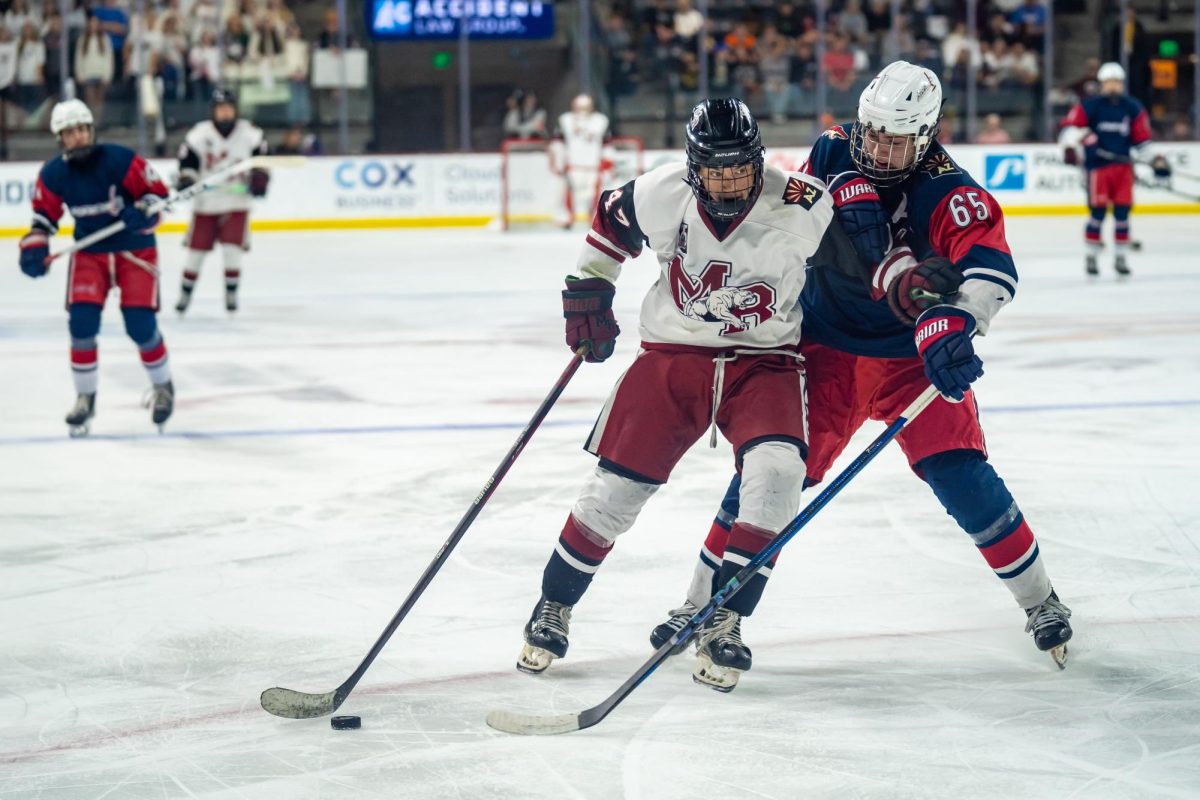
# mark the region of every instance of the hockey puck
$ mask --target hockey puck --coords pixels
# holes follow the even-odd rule
[[[361,726],[361,718],[358,716],[349,715],[347,716],[336,716],[331,719],[331,727],[336,730],[344,730],[359,729]]]

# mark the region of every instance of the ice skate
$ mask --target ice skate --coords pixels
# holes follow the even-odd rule
[[[175,306],[175,311],[181,315],[185,313],[189,307],[192,297],[192,289],[183,289]]]
[[[1085,258],[1085,268],[1087,276],[1099,276],[1099,271],[1098,261],[1095,254],[1089,254]]]
[[[1131,273],[1125,254],[1119,253],[1114,257],[1114,269],[1118,276],[1126,277],[1130,275]]]
[[[238,307],[238,294],[236,289],[231,290],[226,290],[225,297],[225,305],[227,312],[232,313],[237,311]]]
[[[69,427],[69,435],[74,438],[87,436],[90,431],[90,421],[95,413],[95,393],[79,393],[75,405],[65,417],[65,421]]]
[[[715,613],[712,618],[698,634],[697,664],[693,672],[693,681],[725,693],[732,691],[736,687],[741,673],[750,670],[752,663],[752,654],[741,638],[740,624],[741,616],[737,613],[721,607]]]
[[[673,636],[680,631],[699,609],[688,599],[683,605],[669,612],[669,619],[654,628],[650,636],[650,643],[656,651]],[[671,655],[676,655],[686,649],[686,642],[673,648]]]
[[[524,630],[525,645],[520,654],[517,664],[518,670],[532,674],[538,674],[544,671],[554,659],[565,657],[569,644],[568,640],[571,606],[547,600],[543,597],[534,608],[532,615]]]
[[[1073,631],[1068,620],[1072,613],[1058,598],[1056,593],[1052,590],[1050,595],[1043,603],[1025,610],[1027,615],[1026,632],[1032,632],[1035,643],[1040,650],[1048,652],[1056,664],[1060,669],[1065,669],[1068,652],[1067,644],[1072,637]]]
[[[164,429],[166,421],[170,418],[173,412],[174,391],[172,382],[168,381],[163,384],[156,384],[149,390],[143,405],[152,409],[152,420],[161,433]]]

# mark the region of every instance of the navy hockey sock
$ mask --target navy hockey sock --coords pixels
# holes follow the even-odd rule
[[[573,515],[570,514],[543,574],[542,593],[547,600],[571,606],[575,605],[582,597],[603,560],[611,550],[611,545],[604,547],[597,544],[583,532]]]

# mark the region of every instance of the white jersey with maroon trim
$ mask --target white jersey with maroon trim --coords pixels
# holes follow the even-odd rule
[[[582,113],[568,112],[558,117],[558,131],[563,140],[565,163],[570,168],[592,170],[599,170],[603,158],[603,147],[608,138],[609,121],[607,116],[599,112]]]
[[[736,347],[771,348],[798,344],[803,313],[797,301],[805,280],[805,266],[835,265],[847,272],[862,275],[864,270],[847,238],[834,221],[833,203],[827,190],[818,179],[765,166],[762,191],[750,211],[727,226],[723,236],[700,207],[686,180],[687,165],[670,163],[602,195],[578,265],[579,277],[599,277],[615,282],[624,259],[639,255],[645,243],[655,252],[662,273],[642,303],[639,331],[644,342],[731,349]]]
[[[245,119],[238,119],[229,136],[222,136],[210,120],[203,121],[190,128],[180,149],[179,158],[181,175],[192,173],[191,177],[198,180],[238,162],[257,155],[265,155],[268,150],[262,129]],[[247,189],[247,172],[234,176],[227,181],[197,195],[193,202],[193,211],[197,213],[216,214],[250,209],[252,199]]]

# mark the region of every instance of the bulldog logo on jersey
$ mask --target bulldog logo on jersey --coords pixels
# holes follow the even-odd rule
[[[759,282],[741,286],[726,286],[733,265],[727,262],[710,261],[697,277],[683,270],[681,258],[677,255],[668,266],[673,300],[682,314],[690,319],[723,324],[720,335],[729,335],[744,332],[775,316],[775,289],[767,283]]]
[[[823,194],[822,190],[795,177],[790,177],[785,188],[783,199],[786,204],[798,205],[810,211]]]

